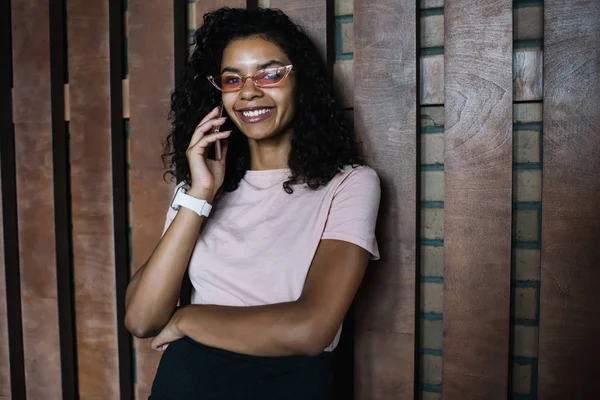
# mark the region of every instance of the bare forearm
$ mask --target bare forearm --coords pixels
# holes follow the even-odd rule
[[[193,305],[179,309],[175,317],[177,320],[176,325],[183,335],[205,345],[244,354],[263,356],[283,356],[316,353],[320,352],[309,348],[310,323],[306,311],[296,302],[288,302],[269,305],[250,307],[235,307],[211,305]]]
[[[127,290],[126,301],[126,326],[135,335],[144,337],[156,334],[170,319],[177,304],[185,271],[205,218],[199,216],[194,212],[182,207],[146,263],[133,278]]]

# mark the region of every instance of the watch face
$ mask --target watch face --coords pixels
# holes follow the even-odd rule
[[[175,195],[172,200],[171,205],[170,205],[173,210],[178,211],[181,207],[180,205],[175,203],[178,196],[180,192],[182,193],[186,193],[186,191],[184,187],[182,185],[177,191]]]

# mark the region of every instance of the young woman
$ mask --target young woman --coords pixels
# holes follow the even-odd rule
[[[254,11],[224,8],[205,15],[203,27],[196,32],[196,45],[185,76],[172,96],[173,129],[167,140],[166,159],[179,183],[167,215],[164,233],[152,255],[129,283],[126,301],[126,326],[138,338],[154,337],[151,347],[164,352],[152,389],[151,400],[182,399],[327,399],[330,394],[330,352],[336,347],[344,318],[361,282],[368,260],[379,256],[374,233],[380,196],[379,179],[373,170],[361,165],[354,136],[344,122],[343,112],[334,98],[324,62],[308,37],[279,10],[261,9]],[[177,303],[186,270],[193,284],[192,305],[178,308]],[[215,150],[217,141],[223,142],[220,160]],[[227,117],[219,118],[221,101]]]

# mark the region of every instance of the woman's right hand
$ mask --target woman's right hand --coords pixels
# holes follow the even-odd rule
[[[221,126],[226,120],[226,118],[217,118],[219,114],[219,107],[217,107],[205,116],[195,129],[186,153],[191,175],[191,185],[188,194],[211,202],[224,181],[228,145],[227,141],[223,141],[221,160],[213,160],[207,158],[209,147],[218,140],[225,139],[230,136],[231,131],[227,131],[216,133],[212,133],[216,127]]]

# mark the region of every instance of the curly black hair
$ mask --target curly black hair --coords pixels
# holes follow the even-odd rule
[[[292,184],[304,184],[313,190],[325,185],[346,165],[359,166],[362,162],[353,132],[344,120],[343,109],[335,98],[332,81],[325,64],[316,47],[300,27],[291,21],[282,11],[275,9],[264,9],[250,10],[224,7],[204,15],[204,24],[195,32],[195,44],[185,74],[172,93],[170,118],[173,127],[165,142],[165,151],[162,157],[169,174],[179,182],[192,183],[186,153],[192,134],[202,118],[220,102],[221,93],[213,88],[206,76],[220,74],[220,63],[225,47],[234,39],[259,37],[274,43],[288,56],[296,70],[296,114],[293,120],[293,130],[288,165],[291,172],[283,187],[286,192],[293,193]],[[248,139],[234,126],[229,141],[229,148],[226,164],[226,173],[222,190],[229,192],[236,189],[250,166]]]

